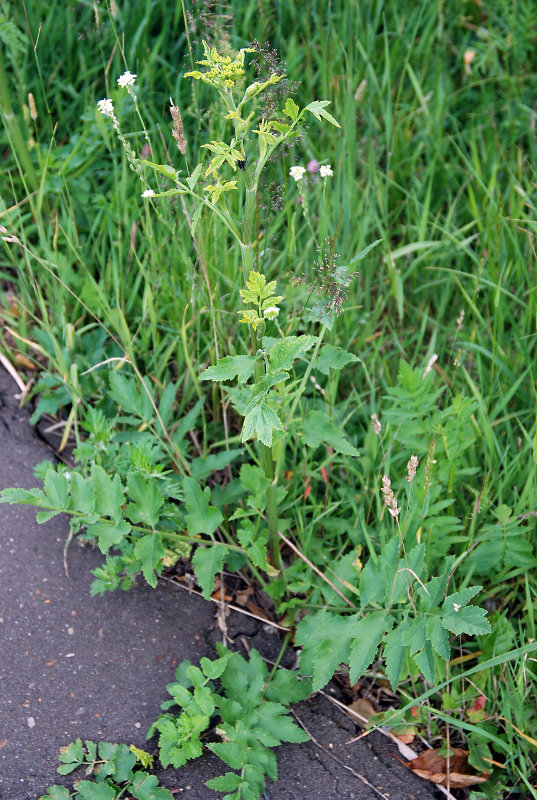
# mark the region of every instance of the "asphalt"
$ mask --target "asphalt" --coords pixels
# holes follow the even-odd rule
[[[67,519],[57,518],[38,526],[33,507],[1,505],[0,510],[0,800],[37,800],[53,783],[71,783],[56,774],[59,749],[76,738],[124,742],[151,750],[144,736],[166,697],[165,685],[173,680],[176,665],[186,658],[196,663],[202,656],[214,656],[214,643],[222,637],[215,619],[215,605],[164,583],[153,590],[143,584],[128,592],[115,592],[102,598],[90,596],[91,570],[102,561],[100,553],[72,542],[68,552],[69,577],[63,569],[63,550],[68,531]],[[439,796],[431,785],[411,774],[397,759],[397,749],[378,733],[350,745],[346,744],[357,732],[352,721],[320,696],[297,706],[296,715],[317,741],[299,745],[285,745],[277,749],[280,779],[268,787],[269,800],[368,800],[384,796],[390,800],[430,800]],[[32,470],[37,463],[54,456],[29,425],[27,411],[18,409],[17,386],[0,366],[0,488],[38,486]],[[162,770],[158,774],[164,784],[184,800],[209,800],[223,796],[204,787],[204,781],[228,769],[210,753],[178,770]],[[278,642],[251,619],[233,612],[228,619],[228,633],[238,646],[245,644],[263,650],[278,649]]]

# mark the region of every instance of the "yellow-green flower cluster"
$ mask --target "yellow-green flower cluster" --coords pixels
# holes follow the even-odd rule
[[[241,289],[240,294],[244,303],[256,306],[256,308],[248,309],[244,309],[238,312],[241,317],[239,322],[251,325],[255,331],[269,319],[275,319],[279,313],[279,309],[277,305],[284,297],[273,294],[276,288],[276,281],[266,282],[265,276],[255,271],[251,271],[246,282],[246,289]]]
[[[244,67],[245,53],[254,52],[253,48],[244,48],[240,50],[237,56],[233,59],[229,56],[223,56],[219,54],[215,48],[209,48],[207,44],[203,42],[206,59],[197,62],[200,66],[208,67],[208,71],[204,72],[196,70],[185,74],[185,77],[192,77],[197,80],[201,80],[218,88],[225,89],[232,89],[236,83],[244,74]]]

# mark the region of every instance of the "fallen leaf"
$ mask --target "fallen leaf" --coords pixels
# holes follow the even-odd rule
[[[406,766],[419,776],[438,785],[447,786],[448,781],[447,770],[447,759],[441,755],[439,750],[427,750],[416,758],[411,760]],[[449,762],[449,784],[451,788],[458,788],[486,782],[490,773],[479,775],[471,773],[471,768],[468,763],[468,751],[456,747],[452,752]]]
[[[362,697],[360,697],[347,706],[347,713],[356,724],[364,728],[369,728],[369,719],[377,713],[370,701]]]
[[[404,744],[410,744],[414,741],[415,737],[416,736],[412,733],[403,733],[399,734],[395,734],[397,739]]]
[[[246,605],[250,597],[253,592],[253,588],[249,585],[245,590],[241,590],[236,592],[235,597],[235,602],[240,605]]]

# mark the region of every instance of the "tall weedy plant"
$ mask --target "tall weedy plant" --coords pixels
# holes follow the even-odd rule
[[[236,57],[224,56],[204,43],[205,58],[199,64],[204,70],[196,70],[185,75],[210,85],[219,95],[225,117],[232,124],[233,136],[229,141],[213,141],[202,146],[213,154],[208,165],[198,164],[190,176],[184,180],[171,167],[144,160],[144,164],[171,179],[176,187],[157,195],[150,190],[143,193],[145,197],[188,195],[194,202],[191,230],[193,236],[204,208],[209,208],[240,249],[245,287],[239,292],[247,308],[240,311],[240,322],[249,327],[251,354],[224,358],[201,375],[203,380],[226,381],[236,378],[243,386],[249,381],[249,397],[244,407],[243,442],[253,436],[259,441],[261,463],[266,480],[266,513],[268,526],[270,559],[274,568],[279,566],[277,479],[276,465],[282,449],[285,430],[277,409],[285,395],[284,385],[295,360],[312,348],[316,341],[310,336],[283,336],[277,341],[270,339],[264,342],[267,322],[276,319],[279,312],[278,303],[285,298],[275,294],[277,283],[254,271],[256,239],[256,213],[261,174],[276,151],[296,136],[306,112],[337,127],[338,123],[326,109],[330,101],[314,101],[301,110],[290,97],[272,119],[256,118],[255,101],[269,87],[279,82],[284,76],[272,72],[265,81],[253,83],[242,89],[246,53],[256,52],[251,48],[241,49]],[[226,206],[226,194],[241,189],[244,200],[238,218],[233,218]],[[180,150],[184,141],[180,113],[173,106],[174,134]],[[291,416],[306,385],[307,377],[294,390]],[[236,175],[236,179],[226,180],[222,174],[227,167]],[[199,189],[201,178],[213,181]],[[314,353],[314,359],[319,352],[320,338]]]

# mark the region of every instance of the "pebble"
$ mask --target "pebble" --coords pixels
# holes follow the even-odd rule
[[[34,718],[32,717],[34,716],[31,716],[27,718],[27,724],[29,728],[31,728],[35,727],[36,723]]]

